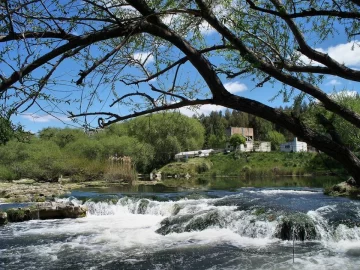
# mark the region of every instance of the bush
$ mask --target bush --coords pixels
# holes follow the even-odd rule
[[[0,165],[0,180],[12,180],[16,179],[16,174],[10,169],[2,165]]]

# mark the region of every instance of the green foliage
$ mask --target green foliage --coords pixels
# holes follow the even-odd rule
[[[98,180],[104,177],[108,179],[127,179],[127,174],[132,175],[131,179],[136,174],[133,165],[138,172],[148,172],[157,166],[168,163],[176,153],[186,149],[192,150],[201,149],[204,141],[204,130],[198,120],[174,113],[169,114],[158,114],[111,126],[104,131],[88,136],[80,129],[71,129],[47,128],[39,132],[39,137],[30,139],[27,143],[10,140],[6,145],[0,146],[0,179],[5,180],[24,178],[30,178],[38,180],[51,181],[57,180],[60,175],[70,176],[73,181]],[[109,157],[119,157],[126,156],[131,157],[132,165],[132,172],[124,172],[116,168],[109,168]],[[198,170],[205,170],[204,166]]]
[[[16,175],[12,170],[7,167],[3,165],[0,165],[0,180],[12,180],[16,179]]]
[[[285,137],[284,135],[276,131],[269,131],[266,137],[266,141],[267,140],[271,142],[271,149],[277,151],[280,149],[280,144],[281,144],[286,142]]]
[[[74,129],[66,128],[62,129],[58,128],[45,128],[39,132],[39,138],[43,140],[49,140],[55,142],[58,146],[62,148],[66,146],[68,144],[72,142],[76,141],[80,139],[85,139],[86,137],[85,133],[80,129]]]
[[[141,172],[145,172],[151,170],[151,165],[153,161],[154,157],[154,147],[147,143],[141,143],[135,138],[127,136],[123,136],[119,137],[115,135],[110,135],[102,138],[98,142],[103,146],[102,159],[107,160],[111,156],[130,156],[135,163],[137,169]]]
[[[32,178],[34,179],[51,181],[57,178],[61,170],[59,164],[62,159],[62,155],[59,147],[54,142],[37,140],[33,140],[31,143],[27,143],[12,141],[0,148],[1,163],[9,168],[13,174],[15,174],[17,178]]]
[[[128,137],[129,136],[136,138],[139,142],[144,143],[153,147],[154,158],[152,164],[153,167],[159,167],[167,163],[174,158],[175,154],[182,151],[198,150],[201,149],[204,143],[204,129],[198,120],[188,117],[178,113],[159,113],[154,115],[140,117],[119,125],[126,125]]]
[[[192,158],[185,162],[174,162],[170,163],[159,169],[163,175],[173,175],[184,176],[188,173],[192,176],[203,173],[207,172],[211,169],[212,165],[211,161],[204,158]]]
[[[6,119],[2,117],[0,117],[0,145],[3,144],[5,144],[7,142],[12,138],[14,133],[10,120]]]
[[[99,160],[102,156],[104,149],[102,144],[98,141],[94,139],[90,139],[85,137],[86,138],[79,139],[70,143],[66,144],[65,150],[68,154],[69,155],[74,155],[91,160]]]
[[[334,172],[343,173],[343,169],[340,164],[323,154],[309,153],[295,153],[273,152],[262,153],[260,152],[252,152],[250,153],[241,153],[247,155],[247,158],[235,158],[236,153],[232,153],[228,155],[220,154],[213,155],[208,158],[213,164],[210,171],[208,171],[209,174],[220,175],[245,175],[253,177],[264,177],[280,175],[300,175],[307,174],[327,174]]]
[[[246,140],[245,137],[239,134],[235,134],[231,136],[229,142],[231,146],[235,149],[236,148],[242,144],[244,145],[246,144]]]
[[[309,108],[304,115],[304,119],[309,126],[321,133],[332,136],[334,140],[339,140],[346,145],[348,145],[351,150],[356,151],[360,151],[360,129],[356,127],[334,113],[327,111],[321,104],[315,103],[308,107]],[[349,95],[349,93],[345,91],[332,94],[332,97],[347,108],[351,109],[355,112],[360,113],[360,97],[357,95]]]

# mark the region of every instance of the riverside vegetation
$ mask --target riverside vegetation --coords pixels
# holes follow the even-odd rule
[[[166,175],[182,175],[188,173],[191,175],[207,175],[215,177],[218,176],[239,176],[255,178],[258,177],[287,176],[325,175],[344,175],[346,173],[340,164],[324,155],[316,153],[308,153],[304,152],[296,153],[270,152],[265,153],[255,152],[250,152],[242,153],[237,151],[229,153],[217,153],[205,158],[194,158],[177,162],[173,162],[166,165],[159,170]]]
[[[41,201],[54,195],[59,195],[79,186],[103,186],[112,183],[136,181],[137,173],[149,173],[153,171],[160,171],[165,175],[176,175],[180,177],[188,174],[193,177],[217,177],[268,178],[281,175],[324,175],[335,174],[343,176],[347,174],[340,164],[323,154],[313,153],[283,153],[276,151],[280,143],[291,137],[290,133],[266,121],[241,112],[226,110],[224,114],[220,112],[213,112],[209,115],[190,118],[178,113],[164,113],[141,117],[119,124],[115,124],[103,130],[87,132],[79,129],[60,128],[48,128],[41,130],[37,136],[29,136],[25,139],[19,140],[19,135],[0,147],[0,180],[7,181],[26,178],[32,180],[19,183],[14,189],[9,182],[2,182],[0,195],[4,201]],[[195,158],[180,162],[172,162],[175,154],[181,151],[223,147],[226,141],[225,128],[230,125],[249,126],[254,128],[256,138],[269,139],[275,152],[266,153],[245,153],[237,152],[216,154],[206,158]],[[127,156],[133,161],[131,167],[115,163],[108,158]],[[182,185],[195,184],[193,179],[186,182],[177,178],[175,182],[165,181],[170,185]],[[66,183],[52,186],[37,183],[40,182],[59,182]]]

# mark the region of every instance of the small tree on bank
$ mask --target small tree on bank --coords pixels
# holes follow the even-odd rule
[[[278,151],[280,148],[280,144],[284,143],[286,142],[285,137],[284,135],[276,131],[269,131],[267,135],[267,141],[268,139],[271,143],[271,149],[275,151]]]
[[[338,102],[319,87],[328,74],[350,82],[360,82],[360,71],[336,60],[332,55],[316,49],[319,43],[331,39],[334,33],[346,33],[350,51],[359,46],[357,39],[360,34],[360,2],[356,0],[299,1],[285,0],[247,0],[229,1],[221,0],[161,1],[150,0],[100,1],[87,0],[41,1],[19,1],[1,1],[0,6],[0,41],[1,67],[0,82],[1,116],[5,117],[31,109],[62,112],[67,111],[68,116],[88,124],[86,117],[100,116],[98,123],[102,127],[127,119],[164,110],[177,109],[185,106],[211,104],[223,106],[255,115],[282,126],[311,145],[339,161],[360,186],[360,161],[347,145],[333,136],[326,136],[307,124],[303,117],[295,112],[285,113],[262,103],[227,91],[224,80],[228,79],[249,77],[254,83],[253,88],[260,88],[276,82],[280,85],[278,92],[287,101],[293,98],[319,102],[324,109],[347,122],[356,129],[360,129],[360,115],[345,105]],[[72,106],[67,109],[57,105],[63,101],[62,105],[78,103],[77,112]],[[215,38],[207,39],[205,34],[211,31],[217,34]],[[121,111],[114,109],[115,105],[124,105],[127,109]]]
[[[230,137],[229,141],[230,145],[234,148],[232,149],[238,149],[236,148],[242,144],[244,145],[246,144],[246,140],[245,137],[239,134],[234,134]]]

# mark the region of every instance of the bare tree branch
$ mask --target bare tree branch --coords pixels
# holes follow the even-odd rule
[[[177,109],[186,106],[201,105],[210,104],[214,101],[212,99],[208,99],[200,100],[196,99],[198,100],[187,100],[181,101],[177,103],[168,104],[163,106],[159,106],[151,109],[145,110],[139,112],[135,112],[131,114],[128,114],[124,116],[119,116],[119,115],[107,112],[96,112],[88,113],[74,114],[70,112],[69,113],[71,118],[83,116],[87,116],[94,115],[94,116],[103,115],[110,116],[115,118],[114,120],[110,120],[106,122],[103,122],[102,127],[105,127],[117,122],[148,114],[168,110]]]
[[[112,102],[109,106],[112,107],[117,103],[128,97],[133,96],[140,96],[144,97],[151,102],[154,107],[158,107],[157,106],[155,102],[154,98],[153,98],[149,95],[145,93],[139,92],[134,92],[136,93],[132,93],[126,94]]]

